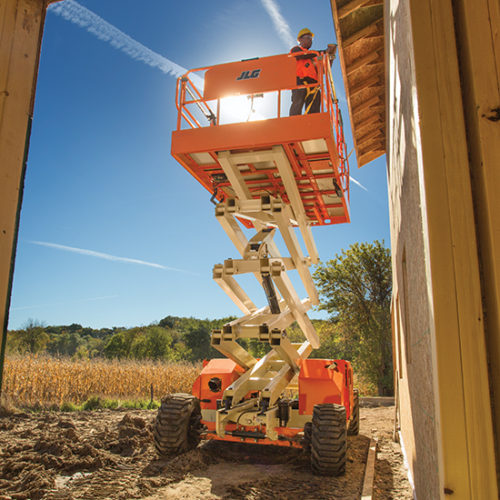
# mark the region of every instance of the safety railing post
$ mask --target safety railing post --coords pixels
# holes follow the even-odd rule
[[[182,117],[182,113],[184,105],[185,95],[185,87],[186,83],[182,78],[178,78],[178,86],[180,85],[179,106],[177,125],[177,129],[180,130],[181,128]]]

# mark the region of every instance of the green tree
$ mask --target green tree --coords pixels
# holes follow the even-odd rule
[[[112,335],[110,339],[107,342],[103,350],[104,355],[108,358],[123,358],[127,356],[127,352],[124,340],[123,332],[119,332]]]
[[[171,351],[172,337],[166,329],[158,326],[148,327],[146,342],[146,357],[155,360],[167,360],[172,359]]]
[[[378,241],[371,243],[355,243],[329,261],[319,265],[314,275],[322,297],[320,308],[329,312],[343,343],[342,349],[346,358],[352,360],[354,366],[366,380],[376,385],[380,395],[390,395],[393,391],[393,379],[390,306],[392,287],[390,250]]]
[[[31,319],[30,318],[24,326],[23,330],[18,331],[18,336],[19,348],[21,352],[37,353],[45,349],[50,339],[49,335],[45,332],[43,324]]]
[[[52,354],[58,355],[62,355],[73,356],[76,352],[79,346],[84,343],[84,341],[79,334],[74,331],[70,332],[66,331],[62,331],[51,335],[51,339],[47,346],[47,351]]]
[[[201,323],[198,326],[190,326],[184,337],[187,348],[191,351],[191,360],[195,361],[204,359],[209,356],[211,344],[210,343],[211,328],[207,321],[205,325]]]
[[[158,325],[161,327],[171,329],[175,327],[176,321],[181,319],[173,316],[168,316],[160,320]]]

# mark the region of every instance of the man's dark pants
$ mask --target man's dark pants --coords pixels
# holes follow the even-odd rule
[[[321,95],[320,91],[318,87],[309,87],[311,88],[292,89],[292,102],[289,113],[290,116],[294,115],[298,115],[302,114],[302,109],[305,103],[306,111],[312,100],[312,103],[307,113],[316,113],[320,112],[321,99]]]

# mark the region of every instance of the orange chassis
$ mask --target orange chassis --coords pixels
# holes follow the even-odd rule
[[[200,374],[193,384],[192,393],[200,402],[202,417],[201,423],[207,428],[202,435],[203,439],[208,439],[282,446],[302,448],[303,444],[303,435],[304,427],[279,426],[275,428],[278,434],[278,440],[267,439],[265,426],[250,426],[237,423],[227,423],[225,437],[218,436],[215,429],[215,420],[210,418],[211,412],[221,409],[224,390],[245,371],[231,359],[217,358],[209,361],[204,361],[204,366]],[[334,403],[346,407],[346,419],[351,420],[353,404],[353,373],[350,362],[343,360],[307,359],[302,361],[301,368],[298,378],[298,396],[294,401],[296,408],[290,410],[302,416],[302,421],[308,421],[312,417],[314,405],[324,403]],[[210,381],[217,377],[221,382],[216,393],[210,386]]]

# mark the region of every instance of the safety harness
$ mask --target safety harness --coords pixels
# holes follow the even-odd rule
[[[311,107],[319,90],[319,86],[317,86],[313,88],[308,87],[307,89],[306,87],[306,100],[312,93],[312,97],[310,101],[305,110],[304,114],[308,114]]]
[[[303,55],[296,51],[289,53],[296,57],[297,69],[297,77],[302,80],[306,78],[312,79],[317,81],[318,77],[316,68],[312,58],[310,59],[298,59],[297,54]],[[313,88],[309,87],[306,88],[306,94],[305,101],[312,95],[311,99],[305,110],[304,114],[308,114],[313,103],[319,90],[319,86]],[[319,52],[308,50],[299,45],[297,46],[303,53],[310,54],[314,54],[319,57]]]

